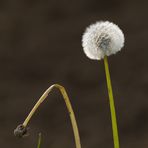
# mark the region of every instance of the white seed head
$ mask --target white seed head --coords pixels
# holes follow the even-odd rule
[[[103,56],[108,56],[114,54],[119,51],[121,50],[121,49],[124,45],[124,35],[121,29],[116,25],[108,21],[98,21],[100,22],[96,22],[96,23],[89,26],[84,33],[82,39],[82,44],[84,52],[90,59],[99,60],[103,59],[105,57]]]

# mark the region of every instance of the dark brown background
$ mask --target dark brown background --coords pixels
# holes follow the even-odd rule
[[[115,56],[110,56],[109,61],[111,74],[114,92],[118,121],[121,148],[148,148],[148,142],[148,75],[147,63],[148,47],[147,41],[148,31],[148,9],[148,2],[141,0],[88,0],[28,0],[0,0],[0,69],[1,67],[0,77],[0,148],[36,148],[38,133],[42,132],[43,137],[42,148],[75,148],[73,135],[69,118],[64,102],[59,92],[55,90],[42,105],[31,121],[29,125],[31,127],[30,136],[24,139],[18,139],[13,136],[13,129],[24,120],[29,111],[43,92],[47,88],[54,83],[60,83],[66,88],[70,97],[77,119],[78,125],[80,130],[82,145],[83,148],[113,148],[112,134],[110,116],[103,61],[93,61],[88,59],[84,54],[81,45],[81,38],[86,26],[99,20],[107,20],[112,21],[120,26],[124,32],[126,41],[123,50]]]

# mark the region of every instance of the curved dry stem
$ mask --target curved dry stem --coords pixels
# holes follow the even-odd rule
[[[75,141],[76,145],[76,148],[81,148],[80,138],[77,124],[75,117],[74,112],[71,105],[69,98],[64,87],[58,84],[53,84],[55,85],[50,86],[44,93],[37,102],[29,114],[25,120],[23,124],[24,127],[26,127],[31,118],[35,112],[41,104],[47,97],[49,93],[54,89],[52,88],[58,88],[60,91],[63,97],[68,110],[71,121],[72,126],[74,134]]]

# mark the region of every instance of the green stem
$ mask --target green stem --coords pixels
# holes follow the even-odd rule
[[[39,133],[38,142],[37,148],[41,148],[41,133]]]
[[[112,89],[111,80],[109,71],[109,67],[107,57],[106,55],[104,58],[104,63],[106,76],[107,84],[109,98],[110,108],[111,114],[112,126],[113,136],[114,144],[114,148],[119,148],[119,142],[118,131],[117,124],[116,115],[114,101]]]

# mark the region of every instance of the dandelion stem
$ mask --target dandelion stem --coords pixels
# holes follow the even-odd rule
[[[111,114],[112,126],[113,136],[114,144],[114,148],[119,148],[119,141],[118,132],[117,123],[116,116],[115,107],[113,95],[111,81],[110,75],[108,62],[107,57],[106,55],[104,58],[104,63],[106,76],[107,84],[109,98],[110,108]]]
[[[64,99],[66,106],[68,110],[71,121],[74,134],[75,141],[76,147],[77,148],[81,148],[80,139],[78,128],[74,113],[74,112],[71,105],[69,98],[64,87],[58,84],[53,84],[55,85],[50,86],[44,93],[37,102],[29,114],[25,120],[23,124],[24,127],[26,127],[31,118],[37,109],[40,105],[46,98],[53,88],[58,88],[60,91]]]

